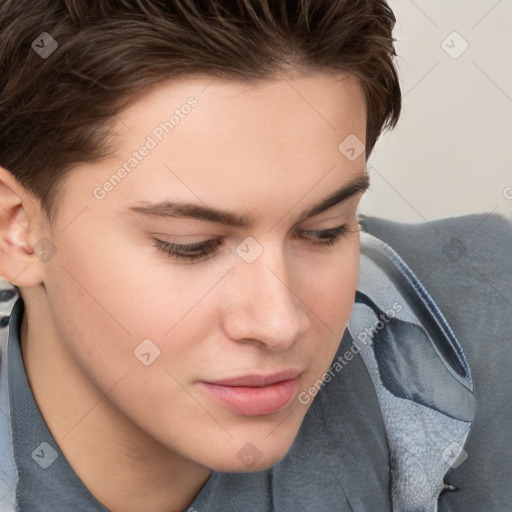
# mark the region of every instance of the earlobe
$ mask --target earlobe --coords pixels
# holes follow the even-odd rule
[[[27,208],[29,200],[29,195],[9,171],[0,166],[0,275],[12,284],[21,287],[27,287],[34,286],[42,282],[41,262],[34,253],[29,241],[30,229],[34,229],[27,214]]]

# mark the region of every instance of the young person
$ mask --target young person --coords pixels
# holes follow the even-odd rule
[[[400,91],[393,59],[393,14],[384,1],[308,0],[178,0],[0,1],[0,274],[6,278],[0,360],[0,511],[280,511],[314,510],[363,511],[506,510],[511,489],[510,406],[510,251],[512,244],[510,224],[498,216],[471,216],[419,225],[405,225],[358,215],[358,204],[370,181],[364,165],[383,129],[394,126],[400,114]]]

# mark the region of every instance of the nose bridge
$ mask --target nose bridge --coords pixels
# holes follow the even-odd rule
[[[270,248],[270,242],[250,264],[242,255],[236,262],[232,285],[236,289],[230,288],[230,313],[225,326],[229,336],[233,339],[239,340],[248,339],[256,340],[274,348],[284,348],[290,345],[306,330],[309,321],[304,306],[293,284],[293,271],[287,263],[282,248],[276,247]]]

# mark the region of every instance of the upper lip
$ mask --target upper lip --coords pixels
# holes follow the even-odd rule
[[[206,383],[225,386],[232,386],[259,387],[268,386],[280,382],[297,378],[302,372],[302,370],[294,369],[288,369],[271,374],[265,375],[260,375],[254,374],[213,381],[205,381]]]

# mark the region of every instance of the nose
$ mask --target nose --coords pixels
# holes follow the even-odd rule
[[[293,343],[305,333],[310,325],[310,320],[306,313],[308,309],[299,294],[299,290],[305,290],[305,285],[299,283],[297,277],[286,265],[281,251],[275,251],[273,255],[268,248],[253,262],[248,263],[240,259],[235,262],[235,266],[229,274],[229,280],[227,284],[223,326],[225,334],[232,340],[247,342],[260,343],[273,350],[289,349]]]

